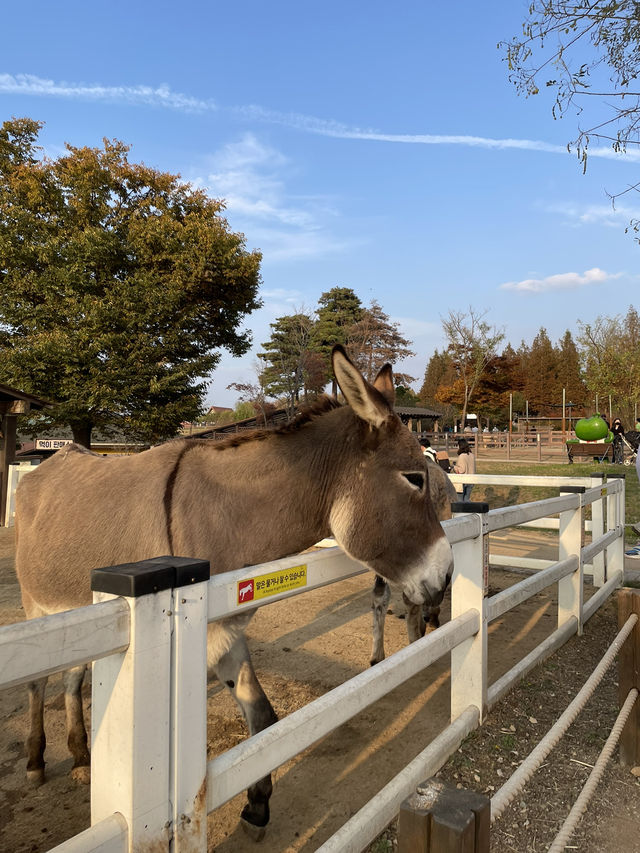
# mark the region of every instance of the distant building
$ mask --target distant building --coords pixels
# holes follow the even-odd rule
[[[265,419],[260,413],[252,417],[216,426],[192,430],[189,434],[192,438],[223,439],[232,434],[265,427]],[[438,419],[442,417],[441,413],[429,409],[397,406],[395,410],[402,421],[409,429],[417,432],[428,431],[437,431],[438,425]],[[288,419],[288,414],[285,408],[269,410],[266,419],[266,427],[274,427],[286,423]]]

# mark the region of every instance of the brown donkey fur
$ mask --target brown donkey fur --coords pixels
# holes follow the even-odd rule
[[[432,505],[427,472],[420,447],[393,412],[393,376],[387,364],[372,385],[367,382],[339,346],[333,352],[333,368],[347,405],[326,402],[287,428],[218,443],[178,439],[131,457],[103,458],[74,445],[63,449],[22,480],[17,493],[17,572],[28,619],[91,603],[90,569],[171,554],[210,560],[212,574],[269,561],[303,550],[324,537],[332,535],[347,553],[387,579],[400,585],[410,603],[439,605],[452,573],[451,551]],[[253,734],[273,723],[277,718],[254,673],[243,634],[252,614],[246,612],[209,625],[209,665],[232,692]],[[74,758],[74,777],[87,780],[89,757],[80,696],[84,667],[67,672],[65,682],[69,748]],[[31,731],[27,743],[29,777],[38,784],[44,780],[43,700],[46,678],[30,684]],[[242,819],[259,834],[269,819],[270,776],[251,786]]]

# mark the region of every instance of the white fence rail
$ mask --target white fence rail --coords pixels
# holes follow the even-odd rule
[[[206,763],[206,622],[296,594],[366,571],[335,548],[255,566],[205,580],[181,558],[166,558],[164,565],[181,562],[177,579],[150,595],[133,588],[123,598],[106,591],[95,593],[99,603],[85,608],[0,629],[0,689],[94,659],[92,723],[92,827],[56,849],[57,853],[117,853],[149,848],[176,852],[206,850],[206,814],[444,655],[451,655],[451,726],[435,739],[406,769],[322,846],[323,853],[362,850],[386,825],[414,785],[435,772],[498,699],[527,672],[575,633],[622,580],[624,553],[624,480],[594,483],[588,478],[517,478],[553,480],[556,487],[578,487],[577,493],[488,512],[476,512],[480,505],[456,506],[469,511],[442,524],[454,551],[451,622],[213,760]],[[558,584],[558,629],[493,685],[487,685],[488,623],[550,584]],[[553,515],[558,517],[558,560],[545,570],[488,599],[489,536],[493,532]],[[602,563],[599,591],[583,604],[584,563],[586,558]],[[592,544],[584,545],[584,509],[592,505]],[[114,576],[127,585],[131,567],[122,574]],[[154,571],[163,560],[149,560],[147,569]]]

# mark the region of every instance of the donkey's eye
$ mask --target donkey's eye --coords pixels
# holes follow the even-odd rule
[[[414,486],[421,490],[424,488],[424,483],[425,479],[422,473],[415,472],[413,473],[407,473],[403,474],[406,480]]]

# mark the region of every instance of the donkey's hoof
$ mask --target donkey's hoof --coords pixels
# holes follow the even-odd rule
[[[27,781],[30,787],[36,788],[42,785],[45,781],[45,773],[44,768],[40,768],[27,770]]]
[[[248,837],[255,842],[261,842],[264,838],[266,834],[266,826],[258,826],[241,817],[240,822],[242,828]]]
[[[90,785],[91,774],[89,766],[84,765],[75,767],[71,771],[71,776],[74,781],[80,784],[86,785]]]

